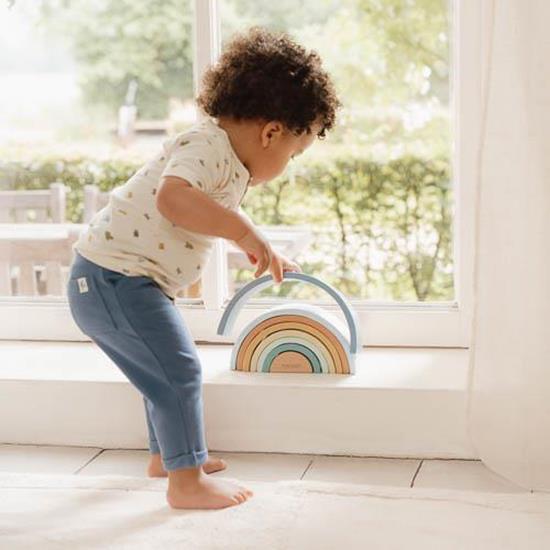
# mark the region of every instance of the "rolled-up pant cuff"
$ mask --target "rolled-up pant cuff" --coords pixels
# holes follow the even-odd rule
[[[162,460],[165,470],[170,471],[183,468],[197,467],[205,463],[208,457],[208,450],[197,452],[195,452],[177,455],[173,457],[167,458],[162,457]]]
[[[157,441],[149,441],[149,450],[151,454],[160,454],[160,448]]]

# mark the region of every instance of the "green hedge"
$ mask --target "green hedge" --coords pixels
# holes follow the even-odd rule
[[[452,232],[452,198],[448,160],[404,157],[384,163],[351,157],[316,162],[301,166],[293,176],[288,174],[258,188],[251,188],[247,194],[243,206],[258,224],[309,224],[316,237],[299,261],[304,271],[317,275],[350,296],[365,298],[406,300],[453,300]],[[140,166],[134,162],[121,160],[101,162],[86,158],[76,158],[69,160],[49,159],[30,162],[0,163],[0,183],[3,188],[22,189],[41,189],[55,181],[64,182],[70,189],[67,204],[67,220],[74,222],[82,222],[84,184],[97,184],[101,190],[109,190],[125,182]],[[294,290],[295,284],[263,291],[270,294],[308,297],[308,289]],[[252,271],[242,270],[233,275],[240,281],[250,280]]]
[[[23,190],[43,189],[48,187],[50,183],[61,182],[68,186],[70,190],[67,196],[67,208],[66,217],[67,221],[75,223],[82,223],[83,217],[83,190],[85,184],[95,184],[103,191],[108,191],[126,181],[140,166],[137,162],[118,160],[106,162],[99,161],[88,158],[74,158],[70,160],[61,160],[56,158],[26,161],[21,161],[6,163],[0,163],[0,188]]]
[[[386,163],[350,158],[342,158],[306,166],[292,179],[285,177],[266,185],[261,189],[252,189],[247,195],[244,206],[254,219],[269,224],[309,224],[316,236],[302,264],[304,270],[322,277],[348,295],[363,298],[406,300],[453,300],[452,231],[452,198],[448,159],[427,160],[413,157],[403,157]],[[284,285],[276,294],[287,293]]]

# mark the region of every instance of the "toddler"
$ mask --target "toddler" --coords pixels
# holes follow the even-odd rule
[[[205,72],[197,104],[203,111],[203,118],[187,130],[166,141],[161,150],[125,183],[111,191],[108,205],[97,213],[74,246],[75,257],[66,290],[73,318],[81,330],[110,357],[143,396],[151,457],[148,472],[149,476],[168,476],[167,503],[174,508],[222,508],[242,503],[252,496],[252,491],[236,483],[207,475],[226,468],[225,461],[208,457],[203,423],[201,366],[192,336],[173,302],[183,289],[199,279],[215,238],[231,239],[256,266],[255,278],[267,270],[278,284],[285,271],[300,271],[298,265],[276,252],[239,207],[248,188],[271,180],[282,173],[290,159],[300,154],[334,125],[335,113],[340,103],[316,52],[308,52],[285,34],[254,27],[246,33],[236,35],[216,63]]]

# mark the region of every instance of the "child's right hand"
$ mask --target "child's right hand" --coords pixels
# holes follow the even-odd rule
[[[237,246],[246,253],[250,259],[251,256],[257,260],[257,268],[253,277],[257,278],[268,268],[275,282],[280,283],[283,278],[283,267],[279,257],[274,253],[270,244],[258,232],[253,229],[249,228],[246,234],[238,240],[234,241]]]

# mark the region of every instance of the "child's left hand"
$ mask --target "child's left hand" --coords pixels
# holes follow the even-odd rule
[[[277,255],[281,262],[283,267],[283,272],[287,271],[294,272],[300,272],[302,271],[299,265],[291,260],[280,254],[274,251],[274,254]],[[257,260],[255,256],[247,253],[248,258],[251,263],[255,264]]]

